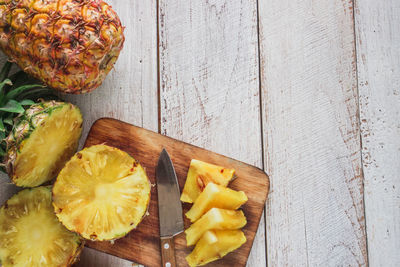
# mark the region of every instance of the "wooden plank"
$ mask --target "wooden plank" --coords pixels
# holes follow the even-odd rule
[[[187,0],[173,1],[159,0],[159,7],[160,105],[161,133],[214,151],[260,167],[262,166],[262,146],[260,125],[257,30],[257,7],[256,0],[231,1],[223,0],[201,1]],[[262,219],[259,233],[253,246],[252,254],[248,262],[248,266],[265,266],[265,236],[264,223]]]
[[[268,266],[367,266],[367,257],[363,200],[363,188],[360,143],[354,34],[352,1],[337,0],[333,1],[291,0],[267,0],[259,2],[262,100],[262,114],[264,135],[265,167],[271,178],[271,192],[267,206],[267,244]]]
[[[191,159],[195,158],[204,161],[236,170],[237,178],[228,185],[231,189],[244,191],[249,198],[242,208],[247,218],[247,223],[243,230],[247,239],[245,244],[233,253],[231,253],[222,260],[208,266],[245,266],[257,229],[264,207],[269,187],[269,181],[267,175],[261,170],[252,166],[195,146],[113,119],[102,119],[95,122],[89,133],[85,146],[89,146],[104,143],[124,150],[138,160],[145,169],[152,185],[156,183],[155,170],[159,155],[163,147],[167,150],[174,164],[181,191],[186,180]],[[161,265],[160,238],[158,212],[157,188],[153,187],[151,191],[151,197],[148,214],[134,231],[130,232],[125,238],[119,239],[112,244],[108,242],[88,242],[88,246],[143,264],[149,267],[156,267]],[[186,246],[185,234],[183,233],[175,237],[175,245],[177,266],[188,266],[185,259],[192,249]],[[185,214],[190,208],[191,204],[186,204],[182,206]],[[185,228],[189,227],[190,221],[185,218]]]
[[[114,69],[110,73],[101,87],[89,94],[76,96],[65,96],[66,99],[76,104],[81,108],[84,118],[84,129],[82,143],[90,127],[94,121],[101,117],[111,117],[123,120],[156,131],[158,130],[157,59],[157,37],[156,0],[141,1],[137,0],[124,1],[106,0],[117,12],[125,28],[124,34],[126,38],[124,47]],[[133,266],[130,262],[92,250],[88,250],[83,253],[79,266],[85,267],[92,266]]]
[[[400,2],[396,0],[384,1],[356,0],[356,25],[360,112],[362,141],[362,154],[364,175],[365,205],[369,262],[371,266],[400,266],[400,256],[399,252],[400,244],[400,139],[400,26]]]

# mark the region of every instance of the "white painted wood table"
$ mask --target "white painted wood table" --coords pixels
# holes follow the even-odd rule
[[[85,117],[85,136],[91,124],[100,117],[114,117],[229,156],[265,169],[271,179],[271,192],[247,266],[356,266],[400,266],[400,0],[319,0],[243,0],[239,1],[217,0],[123,0],[112,2],[125,25],[126,40],[125,47],[114,69],[100,89],[88,95],[66,97],[71,101],[79,105]],[[78,266],[130,266],[133,264],[86,248]],[[16,190],[3,175],[1,179],[0,194],[2,203]]]

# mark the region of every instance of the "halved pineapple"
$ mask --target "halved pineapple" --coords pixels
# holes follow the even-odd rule
[[[210,182],[196,200],[190,210],[186,213],[186,217],[190,219],[192,223],[197,220],[204,214],[213,207],[217,208],[228,209],[236,210],[248,200],[246,194],[242,191],[237,191],[215,184]]]
[[[57,216],[64,225],[70,230],[79,233],[83,238],[100,241],[117,239],[124,236],[138,225],[147,211],[150,198],[150,183],[145,171],[139,163],[124,151],[104,145],[95,145],[76,153],[59,174],[53,187],[53,205]]]
[[[39,187],[31,189],[26,189],[11,197],[0,210],[0,263],[3,267],[14,266],[22,267],[27,266],[33,267],[38,266],[71,266],[78,258],[83,245],[78,235],[69,231],[60,223],[55,215],[51,202],[51,187]]]
[[[243,211],[225,210],[227,209],[212,208],[197,221],[188,228],[185,232],[186,233],[187,247],[195,244],[207,230],[214,230],[239,229],[245,226],[247,222],[246,218],[244,215]]]
[[[76,151],[82,130],[82,116],[79,109],[75,106],[69,103],[49,101],[32,105],[22,116],[18,118],[13,130],[7,138],[7,154],[5,158],[5,165],[8,173],[13,182],[18,186],[25,187],[35,187],[55,178],[65,163]]]
[[[244,234],[241,230],[212,230],[204,233],[202,237],[196,245],[192,253],[187,256],[186,259],[188,263],[191,267],[197,266],[201,266],[224,257],[227,254],[237,249],[241,246],[246,242],[246,238]]]
[[[236,170],[226,168],[219,166],[207,163],[194,159],[192,159],[190,165],[187,177],[181,197],[181,201],[184,202],[193,203],[204,189],[209,182],[212,182],[219,185],[226,187],[233,177]]]

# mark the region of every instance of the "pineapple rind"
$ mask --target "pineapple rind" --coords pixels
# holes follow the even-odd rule
[[[0,261],[3,267],[15,266],[19,267],[26,266],[71,266],[78,258],[83,247],[83,243],[79,236],[68,231],[58,220],[53,211],[51,203],[51,187],[46,186],[23,190],[13,196],[0,209],[0,250]]]
[[[205,233],[196,245],[192,253],[187,256],[186,259],[190,267],[201,266],[211,262],[219,259],[225,256],[229,253],[239,248],[246,242],[246,238],[244,234],[241,230],[212,230]]]
[[[190,210],[186,213],[186,217],[190,219],[192,223],[198,220],[205,213],[212,208],[217,208],[235,210],[245,203],[248,199],[246,195],[243,191],[236,191],[210,182],[196,200]]]
[[[48,101],[33,105],[28,109],[18,118],[12,131],[6,139],[7,147],[7,153],[4,159],[6,170],[12,180],[17,186],[26,187],[31,187],[38,186],[54,178],[58,173],[63,165],[73,154],[77,150],[78,143],[82,130],[82,116],[80,110],[75,106],[69,103],[52,101]],[[38,152],[43,152],[39,159],[34,157],[28,164],[27,170],[21,174],[19,170],[22,165],[25,158],[33,156],[36,147]],[[34,140],[36,133],[40,134],[41,131],[45,131],[43,137],[43,144],[30,144],[30,141]],[[66,146],[51,154],[47,152],[48,146]],[[49,122],[58,125],[60,122],[65,123],[61,127],[61,133],[59,128],[42,128],[49,126]],[[56,140],[52,144],[48,144],[48,136],[53,136]],[[35,173],[40,168],[44,168],[42,173]],[[65,124],[67,123],[71,123],[72,128]],[[33,163],[37,160],[36,164]]]
[[[118,149],[104,145],[95,145],[76,153],[63,169],[58,176],[53,189],[53,204],[57,217],[69,230],[80,234],[83,238],[97,241],[112,240],[123,237],[138,225],[146,214],[149,205],[151,185],[145,171],[140,164],[128,154]]]
[[[197,242],[206,231],[211,230],[230,230],[239,229],[245,226],[247,222],[246,218],[241,210],[236,211],[216,208],[212,208],[198,220],[187,229],[185,230],[186,236],[187,246],[191,246],[197,243]]]
[[[120,20],[115,12],[111,7],[101,0],[74,1],[66,0],[26,0],[22,1],[0,1],[0,48],[10,59],[18,64],[20,68],[32,76],[44,82],[50,87],[57,89],[63,92],[76,94],[90,92],[99,86],[113,67],[119,55],[124,43],[123,27]]]
[[[193,203],[204,189],[210,181],[211,182],[226,187],[231,180],[234,176],[235,170],[226,168],[208,163],[200,161],[201,160],[192,159],[190,165],[187,177],[182,194],[180,199],[182,202]]]

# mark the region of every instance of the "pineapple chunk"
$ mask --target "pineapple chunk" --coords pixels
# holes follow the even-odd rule
[[[192,223],[197,220],[204,214],[213,207],[218,208],[235,210],[245,203],[248,199],[246,195],[243,191],[236,191],[210,182],[206,187],[204,191],[199,195],[191,209],[186,213],[186,217],[190,219]]]
[[[54,213],[51,202],[51,187],[38,187],[31,189],[26,189],[11,197],[0,210],[0,261],[3,267],[15,266],[19,267],[30,266],[71,266],[78,258],[83,247],[83,243],[77,234],[68,231],[58,220]]]
[[[247,221],[244,215],[243,211],[225,210],[227,209],[212,208],[197,221],[188,228],[185,232],[186,233],[187,247],[196,244],[196,243],[206,231],[215,229],[219,230],[232,229],[239,229],[246,225]]]
[[[244,234],[241,230],[212,230],[204,233],[204,234],[195,247],[191,254],[186,257],[188,264],[192,267],[197,266],[201,266],[224,257],[227,254],[237,249],[241,246],[246,242],[246,238]]]
[[[188,173],[186,181],[181,197],[181,202],[193,203],[204,189],[209,182],[212,182],[219,185],[226,187],[233,177],[235,171],[232,169],[227,169],[223,167],[214,165],[207,163],[194,159],[192,159]]]
[[[148,208],[151,186],[145,171],[140,164],[127,153],[115,148],[104,145],[95,145],[78,152],[64,167],[57,178],[53,190],[53,204],[57,217],[70,230],[78,233],[84,238],[97,241],[117,239],[124,236],[141,222]]]

